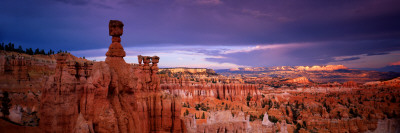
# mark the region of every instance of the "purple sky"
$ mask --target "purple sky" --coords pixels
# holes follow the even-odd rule
[[[181,66],[194,67],[225,68],[249,66],[314,65],[343,64],[352,68],[375,68],[384,67],[400,60],[400,1],[396,0],[364,0],[360,1],[338,0],[331,1],[291,0],[256,0],[252,1],[234,0],[74,0],[2,0],[0,4],[0,42],[13,42],[24,47],[43,48],[56,50],[61,49],[70,51],[77,56],[84,56],[90,59],[103,60],[111,39],[108,35],[108,20],[115,19],[123,21],[125,25],[121,43],[127,51],[126,61],[131,62],[136,62],[136,54],[161,56],[160,66],[165,67]]]

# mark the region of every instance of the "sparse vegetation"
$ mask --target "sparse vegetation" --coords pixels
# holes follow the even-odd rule
[[[262,121],[264,117],[264,114],[261,114],[259,117],[260,120]]]
[[[186,108],[185,114],[184,112],[184,116],[186,116],[190,113],[189,112]]]
[[[201,108],[202,111],[206,111],[209,110],[209,107],[205,106],[205,104],[203,103],[199,104],[196,104],[195,108],[196,110],[200,110]]]
[[[279,120],[275,117],[270,115],[268,115],[268,120],[273,123],[277,123],[278,121]]]
[[[253,115],[250,114],[250,116],[249,121],[253,121],[257,119],[257,116]]]
[[[16,47],[15,49],[15,47],[14,43],[9,42],[11,43],[5,44],[4,42],[0,43],[0,50],[2,50],[12,52],[23,53],[31,55],[51,55],[55,53],[56,52],[51,49],[48,51],[46,53],[44,49],[40,49],[38,48],[33,51],[33,49],[31,48],[27,48],[24,50],[20,44],[17,49]],[[67,53],[69,52],[65,51],[60,50],[56,53]]]

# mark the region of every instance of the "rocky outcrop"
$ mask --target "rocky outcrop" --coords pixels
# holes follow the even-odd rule
[[[338,70],[342,67],[329,66],[313,67],[283,67],[271,72],[262,72],[265,68],[246,68],[245,71],[256,71],[256,73],[234,74],[226,76],[215,74],[205,69],[166,69],[159,71],[158,64],[160,58],[156,56],[138,56],[138,64],[127,64],[124,59],[126,54],[120,42],[123,29],[123,23],[119,21],[111,21],[109,26],[112,39],[105,62],[94,62],[78,58],[70,54],[66,53],[42,57],[35,55],[31,57],[0,52],[0,95],[4,91],[10,91],[9,96],[11,103],[10,114],[4,118],[8,121],[0,120],[1,125],[0,132],[18,131],[23,132],[29,131],[46,132],[151,132],[330,132],[399,132],[398,120],[400,115],[399,96],[399,78],[362,84],[348,76],[353,74],[351,69]],[[346,82],[321,83],[301,74],[310,75],[317,75],[329,79],[333,76],[344,76]],[[370,80],[366,73],[357,72],[360,77]],[[273,77],[258,77],[270,73]],[[5,125],[10,121],[16,125]],[[9,131],[8,126],[14,128]]]
[[[75,127],[79,112],[80,112],[79,105],[79,101],[82,94],[83,94],[85,85],[89,77],[83,74],[85,74],[82,68],[84,68],[79,64],[90,64],[87,62],[80,62],[74,61],[73,56],[69,54],[62,53],[58,55],[57,60],[57,65],[55,75],[50,76],[47,82],[43,91],[41,99],[40,114],[41,118],[40,125],[44,132],[72,132],[73,128]]]
[[[105,62],[78,61],[73,59],[72,55],[66,54],[60,54],[57,58],[57,66],[55,74],[49,78],[43,91],[40,113],[42,118],[40,122],[40,125],[44,132],[106,132],[181,132],[184,126],[180,117],[181,104],[178,97],[166,93],[160,92],[159,79],[157,73],[158,69],[157,64],[160,57],[139,56],[142,60],[137,64],[133,65],[125,63],[124,59],[125,53],[120,43],[120,37],[122,33],[123,22],[111,20],[109,25],[112,42],[107,53],[107,57]]]
[[[382,133],[380,132],[389,133],[398,133],[400,132],[400,128],[399,123],[400,120],[396,119],[386,119],[382,120],[379,120],[377,126],[377,128],[373,131],[367,131],[367,133]]]
[[[23,92],[7,92],[8,94],[8,99],[10,100],[9,107],[9,115],[4,117],[7,118],[14,123],[25,126],[37,126],[39,125],[38,108],[40,104],[40,93],[36,93],[29,91],[25,93]],[[0,91],[0,99],[3,98],[5,92]],[[3,117],[3,113],[0,113],[0,116]],[[3,99],[0,101],[4,103]],[[3,105],[0,107],[3,108]]]
[[[209,82],[202,80],[199,82],[194,82],[184,78],[177,79],[173,78],[162,78],[161,81],[161,89],[166,90],[170,92],[183,98],[191,99],[195,99],[207,97],[213,97],[219,99],[223,99],[237,101],[244,101],[248,95],[253,97],[256,99],[260,97],[260,93],[258,89],[260,86],[252,84],[229,83],[217,83]]]
[[[247,118],[246,120],[244,113],[242,112],[238,113],[237,115],[233,116],[231,111],[218,111],[214,112],[211,112],[208,118],[207,119],[207,123],[199,125],[195,128],[196,132],[213,132],[211,133],[218,132],[227,132],[231,133],[240,132],[250,132],[251,127],[249,123],[249,119]],[[193,129],[189,130],[187,131],[193,131]]]
[[[161,73],[174,73],[172,74],[179,73],[185,73],[198,74],[202,74],[206,75],[211,74],[216,74],[214,70],[213,69],[201,68],[190,68],[182,67],[179,67],[175,68],[163,68],[158,71]]]
[[[42,89],[45,81],[48,75],[54,74],[56,63],[53,55],[30,55],[13,52],[7,52],[0,49],[0,89],[7,91],[27,92],[29,90],[37,91]]]
[[[352,88],[358,87],[357,83],[353,81],[349,81],[342,84],[344,85],[341,86],[345,87]]]
[[[305,77],[299,77],[297,78],[291,79],[286,82],[291,83],[304,84],[308,84],[311,83],[309,79]]]
[[[29,66],[31,66],[31,60],[27,59],[24,58],[26,57],[13,55],[11,56],[2,56],[0,59],[1,64],[0,71],[1,74],[5,74],[12,75],[16,76],[16,78],[18,82],[22,81],[26,81],[29,80],[28,69]]]
[[[273,127],[274,125],[275,124],[271,122],[268,118],[268,114],[267,111],[264,115],[262,123],[262,125],[269,127]]]

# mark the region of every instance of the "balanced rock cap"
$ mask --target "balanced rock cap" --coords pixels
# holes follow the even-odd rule
[[[114,37],[114,36],[118,37],[122,35],[123,33],[123,28],[124,24],[121,21],[117,20],[110,20],[109,25],[109,35]]]

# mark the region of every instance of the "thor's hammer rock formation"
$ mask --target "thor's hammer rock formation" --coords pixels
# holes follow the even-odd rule
[[[57,66],[55,74],[49,77],[42,95],[41,110],[40,114],[41,116],[40,125],[44,132],[126,132],[184,132],[185,126],[180,118],[181,108],[181,104],[178,97],[171,95],[160,90],[160,80],[157,74],[158,68],[159,57],[155,56],[138,56],[139,60],[139,64],[127,64],[123,58],[126,54],[121,44],[121,36],[123,32],[123,23],[116,20],[111,20],[109,24],[109,33],[112,38],[112,42],[107,53],[105,62],[93,62],[85,60],[80,60],[69,54],[60,54],[57,58]]]

